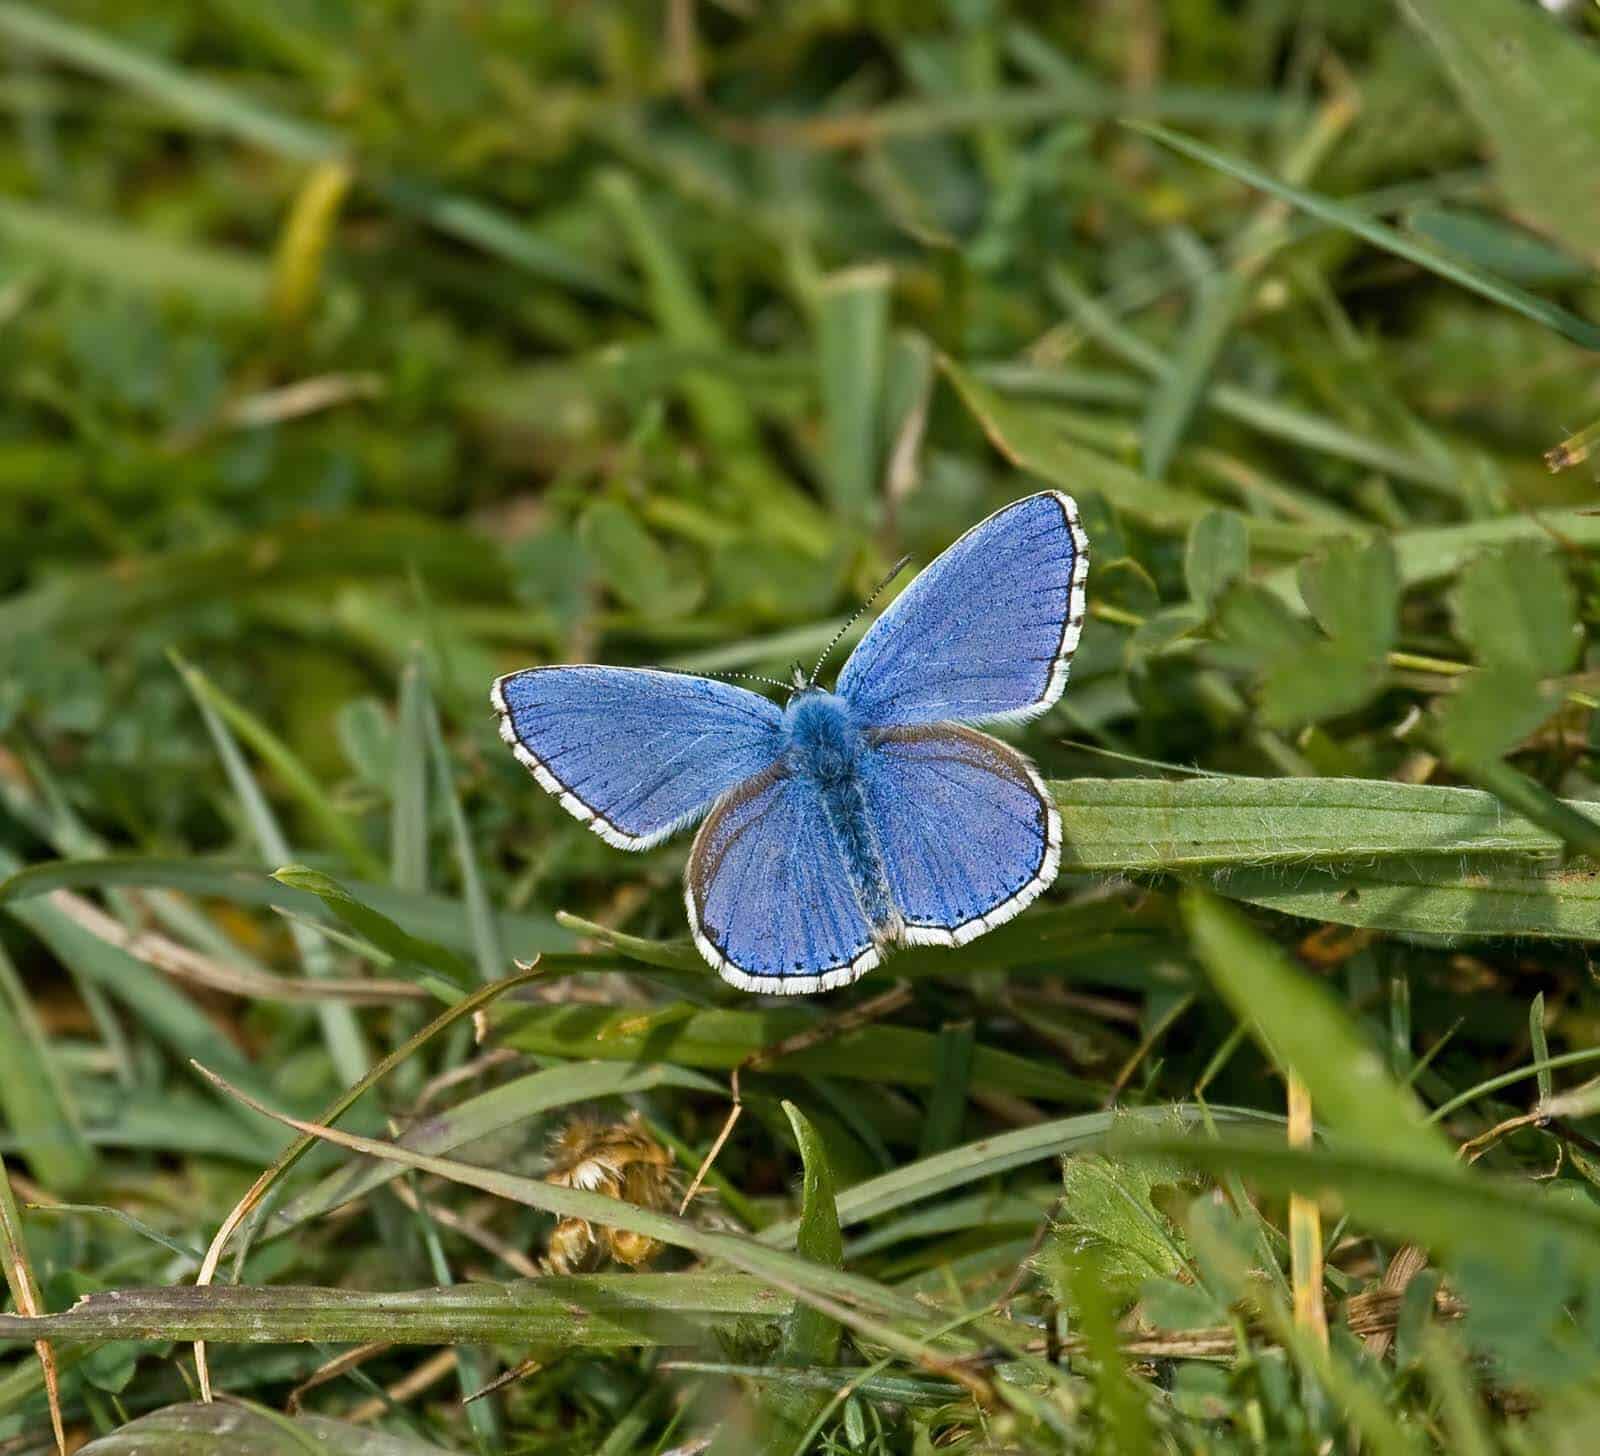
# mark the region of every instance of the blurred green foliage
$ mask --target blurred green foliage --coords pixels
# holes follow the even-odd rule
[[[1001,0],[527,4],[496,0],[5,0],[0,7],[0,1133],[27,1247],[0,1218],[0,1257],[16,1294],[30,1265],[50,1309],[67,1427],[106,1453],[182,1436],[190,1449],[646,1453],[717,1431],[779,1452],[1579,1451],[1600,1412],[1600,1125],[1584,1079],[1596,1053],[1596,572],[1593,462],[1551,476],[1540,457],[1600,417],[1599,8],[1518,0],[1192,0],[1042,7]],[[517,665],[590,659],[772,674],[816,655],[895,558],[927,560],[981,515],[1044,482],[1075,494],[1093,546],[1089,620],[1064,702],[1016,736],[1057,784],[1067,867],[1049,902],[959,952],[910,951],[853,992],[775,1010],[723,988],[683,940],[680,843],[630,858],[589,836],[531,783],[493,733],[487,683]],[[527,1284],[552,1228],[544,1143],[582,1105],[695,1166],[723,1125],[725,1076],[739,1065],[745,1112],[684,1226],[626,1214],[669,1248],[657,1268]],[[214,1303],[182,1293],[220,1222],[290,1134],[195,1073],[196,1061],[269,1107],[319,1118],[353,1085],[350,1132],[401,1139],[409,1169],[316,1147],[224,1257]],[[0,1323],[0,1445],[43,1450],[50,1429],[30,1330]],[[1294,1318],[1284,1198],[1322,1197],[1330,1344]],[[306,1391],[306,1418],[276,1410],[340,1349],[396,1333],[460,1352],[449,1369],[401,1343]],[[538,958],[532,986],[427,1036],[428,1015]],[[1309,1087],[1325,1144],[1284,1148],[1282,1075]],[[212,1382],[264,1409],[190,1406],[186,1339],[207,1339]],[[829,1020],[897,977],[912,993],[838,1037]],[[1433,1261],[1404,1294],[1378,1284],[1408,1242]],[[465,1408],[459,1397],[531,1353],[537,1370]],[[499,1203],[455,1185],[462,1164],[493,1172]]]

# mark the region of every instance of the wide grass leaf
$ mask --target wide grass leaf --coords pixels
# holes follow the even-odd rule
[[[1052,789],[1063,818],[1063,869],[1098,872],[1179,871],[1195,868],[1350,863],[1449,855],[1505,859],[1508,853],[1550,857],[1560,850],[1556,836],[1506,812],[1495,795],[1471,789],[1361,779],[1207,777],[1184,779],[1076,779],[1053,782]],[[1600,820],[1600,810],[1574,803],[1573,809]]]
[[[313,1414],[291,1418],[266,1408],[234,1402],[223,1404],[198,1402],[170,1407],[137,1418],[113,1432],[78,1448],[79,1456],[147,1456],[158,1451],[165,1456],[309,1456],[318,1452],[338,1452],[342,1456],[451,1456],[446,1448]]]
[[[696,1342],[709,1328],[729,1329],[740,1319],[781,1320],[793,1301],[749,1275],[698,1271],[672,1274],[628,1273],[551,1277],[503,1283],[477,1282],[414,1290],[376,1291],[290,1286],[174,1286],[90,1294],[66,1311],[34,1320],[12,1315],[0,1316],[0,1340],[47,1338],[64,1342],[195,1340],[262,1343],[296,1341],[355,1342],[376,1339],[415,1344],[498,1342],[611,1349]]]
[[[1487,1178],[1449,1160],[1413,1158],[1340,1142],[1331,1149],[1302,1150],[1238,1140],[1160,1137],[1138,1143],[1139,1151],[1213,1174],[1236,1173],[1274,1194],[1298,1193],[1334,1199],[1364,1227],[1419,1244],[1448,1259],[1479,1258],[1505,1269],[1519,1269],[1533,1279],[1600,1275],[1600,1214],[1587,1202],[1544,1195],[1538,1187]],[[1559,1251],[1560,1265],[1551,1259],[1552,1251]]]
[[[1213,877],[1211,887],[1224,895],[1312,921],[1352,926],[1371,930],[1437,936],[1451,942],[1478,938],[1519,937],[1586,942],[1600,937],[1600,877],[1583,865],[1538,870],[1523,864],[1485,859],[1476,868],[1464,867],[1459,856],[1421,856],[1376,866],[1351,865],[1337,868],[1316,865],[1230,870]]]

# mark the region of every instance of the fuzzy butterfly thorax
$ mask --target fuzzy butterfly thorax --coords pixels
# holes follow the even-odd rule
[[[855,772],[866,743],[848,702],[835,694],[813,687],[796,694],[784,712],[782,727],[786,757],[794,770],[808,774],[820,785],[830,785],[849,779]]]

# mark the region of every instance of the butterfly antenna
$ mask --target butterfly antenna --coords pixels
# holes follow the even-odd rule
[[[901,557],[851,616],[837,631],[819,658],[807,684],[814,687],[823,666],[837,645],[879,596],[912,560],[910,554]]]
[[[758,674],[731,670],[705,671],[695,675],[726,680],[742,680],[760,683],[788,691],[792,689],[792,684]]]

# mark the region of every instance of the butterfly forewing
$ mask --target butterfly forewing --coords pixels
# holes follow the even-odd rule
[[[537,779],[571,813],[612,844],[629,849],[645,849],[703,814],[723,792],[771,767],[781,751],[781,710],[769,700],[730,683],[664,671],[588,665],[535,668],[500,678],[492,690],[502,738]]]
[[[972,528],[918,575],[869,630],[844,666],[836,686],[866,725],[883,726],[951,721],[978,722],[1028,718],[1044,711],[1060,698],[1083,622],[1088,547],[1072,499],[1058,492],[1043,492],[1012,503]]]

